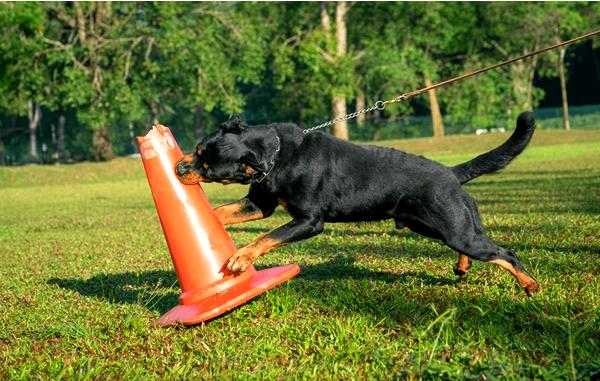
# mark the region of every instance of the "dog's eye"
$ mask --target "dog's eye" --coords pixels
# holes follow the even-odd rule
[[[198,144],[196,148],[196,152],[198,156],[202,156],[202,149],[201,144]]]
[[[257,172],[257,171],[250,166],[249,166],[245,164],[240,164],[240,167],[243,172],[248,175],[251,175]]]
[[[202,163],[204,164],[202,165],[205,170],[208,170],[209,168],[208,164],[205,162],[206,163]]]

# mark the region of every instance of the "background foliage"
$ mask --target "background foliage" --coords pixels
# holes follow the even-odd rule
[[[0,3],[0,164],[22,163],[27,160],[48,162],[88,159],[100,160],[136,152],[132,137],[142,134],[155,119],[172,127],[184,149],[189,147],[232,113],[240,113],[252,123],[291,121],[307,127],[331,118],[330,97],[335,94],[344,96],[350,113],[363,102],[367,105],[421,87],[426,76],[435,82],[596,29],[600,3],[575,2],[563,3],[350,3],[346,14],[347,54],[332,59],[337,41],[322,25],[323,10],[333,18],[335,3],[193,3],[63,2],[53,3]],[[558,53],[552,52],[439,90],[438,97],[449,134],[508,125],[522,109],[560,105],[556,93]],[[366,122],[350,125],[350,138],[365,140],[430,135],[426,95],[369,116]],[[567,53],[567,73],[574,82],[577,75],[587,78],[583,88],[568,88],[579,95],[577,105],[600,104],[600,95],[592,89],[600,85],[599,49],[596,40],[570,47]],[[600,118],[600,111],[594,109],[589,119]]]

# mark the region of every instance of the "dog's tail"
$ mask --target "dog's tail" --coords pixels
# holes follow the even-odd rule
[[[535,120],[532,112],[523,112],[518,116],[516,129],[507,141],[498,147],[467,162],[458,165],[452,168],[455,175],[462,185],[467,182],[482,175],[497,171],[503,168],[524,150],[530,141],[535,129]]]

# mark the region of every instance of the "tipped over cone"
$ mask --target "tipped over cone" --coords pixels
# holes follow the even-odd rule
[[[156,125],[143,137],[138,137],[137,141],[150,187],[172,260],[182,291],[179,305],[173,308],[155,322],[158,326],[166,326],[180,323],[186,325],[197,324],[220,315],[291,278],[299,273],[299,266],[290,265],[258,271],[251,266],[241,274],[233,274],[224,267],[227,261],[236,251],[235,245],[214,213],[204,193],[199,185],[185,185],[180,182],[175,173],[175,165],[183,154],[168,128],[160,125]]]

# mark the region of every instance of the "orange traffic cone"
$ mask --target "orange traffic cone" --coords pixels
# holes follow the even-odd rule
[[[180,303],[157,320],[155,324],[159,326],[166,326],[178,323],[186,325],[196,324],[218,316],[240,305],[298,274],[300,269],[297,265],[290,265],[258,271],[251,266],[241,274],[230,273],[225,267],[226,262],[236,251],[235,245],[214,213],[205,195],[200,186],[181,184],[175,173],[175,164],[183,155],[168,128],[156,124],[148,134],[137,139],[147,177],[175,269],[183,292],[180,296]]]

